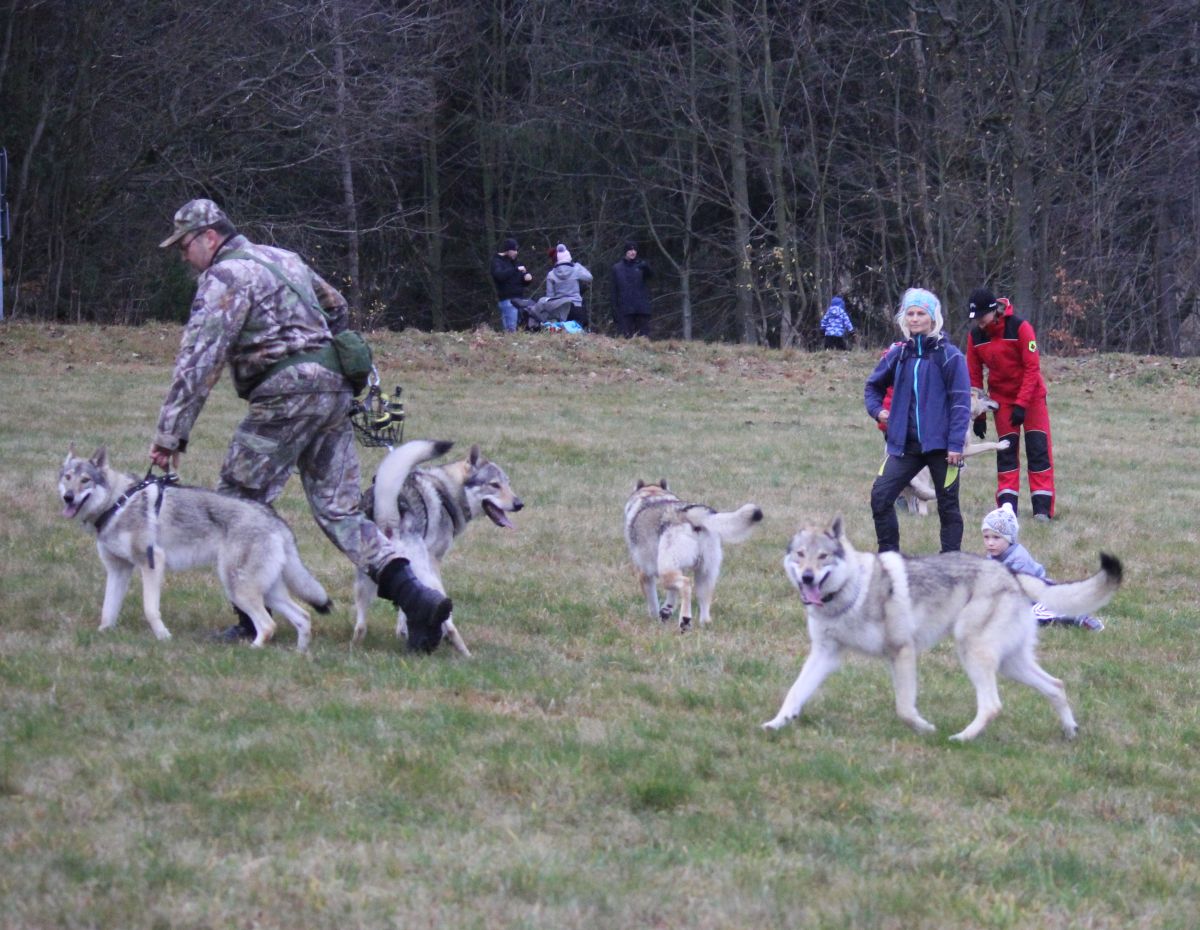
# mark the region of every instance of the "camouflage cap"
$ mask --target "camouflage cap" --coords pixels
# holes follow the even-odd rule
[[[174,232],[159,244],[159,248],[166,248],[173,245],[189,232],[205,229],[221,221],[229,221],[226,215],[213,201],[206,199],[194,199],[183,205],[174,215]]]

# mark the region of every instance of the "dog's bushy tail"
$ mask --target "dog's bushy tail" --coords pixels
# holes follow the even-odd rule
[[[384,531],[399,529],[400,523],[398,499],[405,481],[414,468],[421,463],[443,455],[453,446],[453,442],[436,440],[414,440],[403,444],[388,453],[377,470],[374,491],[374,522]]]
[[[319,613],[327,614],[332,606],[332,602],[322,585],[309,571],[302,561],[293,536],[289,533],[285,542],[285,562],[282,575],[285,585],[292,594],[311,606]]]
[[[762,510],[756,504],[748,503],[734,511],[710,513],[701,518],[701,524],[707,529],[717,534],[724,543],[739,543],[745,541],[763,518]]]
[[[1017,574],[1015,578],[1025,594],[1032,600],[1039,602],[1055,614],[1061,616],[1078,616],[1098,610],[1108,603],[1118,590],[1122,581],[1123,567],[1118,558],[1105,553],[1100,553],[1101,570],[1088,578],[1070,583],[1052,584],[1030,575]]]

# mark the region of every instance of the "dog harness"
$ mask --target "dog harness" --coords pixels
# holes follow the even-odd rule
[[[107,509],[96,518],[93,525],[98,536],[111,519],[137,495],[150,486],[156,486],[159,491],[153,506],[156,520],[161,511],[165,488],[178,483],[178,474],[168,473],[158,477],[152,476],[153,466],[142,480],[128,489]],[[147,548],[147,561],[150,569],[154,569],[153,542]]]

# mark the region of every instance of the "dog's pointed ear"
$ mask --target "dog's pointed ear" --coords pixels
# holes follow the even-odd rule
[[[665,491],[669,490],[667,480],[664,478],[659,478],[659,486]]]
[[[68,447],[67,454],[64,460],[64,465],[76,457],[76,448],[75,443],[71,440]]]
[[[844,522],[842,514],[838,514],[834,518],[829,531],[831,537],[835,539],[840,540],[844,538]]]
[[[105,445],[100,445],[95,451],[91,459],[92,464],[99,468],[103,468],[107,467],[107,450]]]
[[[478,466],[482,457],[480,448],[477,444],[473,444],[470,449],[468,457],[468,462],[473,468]]]
[[[637,481],[635,490],[640,490],[646,486],[645,480],[639,479]]]

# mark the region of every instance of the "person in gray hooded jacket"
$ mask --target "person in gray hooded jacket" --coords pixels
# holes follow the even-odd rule
[[[560,242],[555,249],[555,264],[547,274],[545,283],[547,295],[538,302],[545,305],[548,310],[556,309],[558,313],[551,313],[546,316],[555,316],[559,319],[572,319],[587,329],[589,318],[584,303],[580,285],[592,282],[594,276],[583,264],[574,261],[567,247]]]

